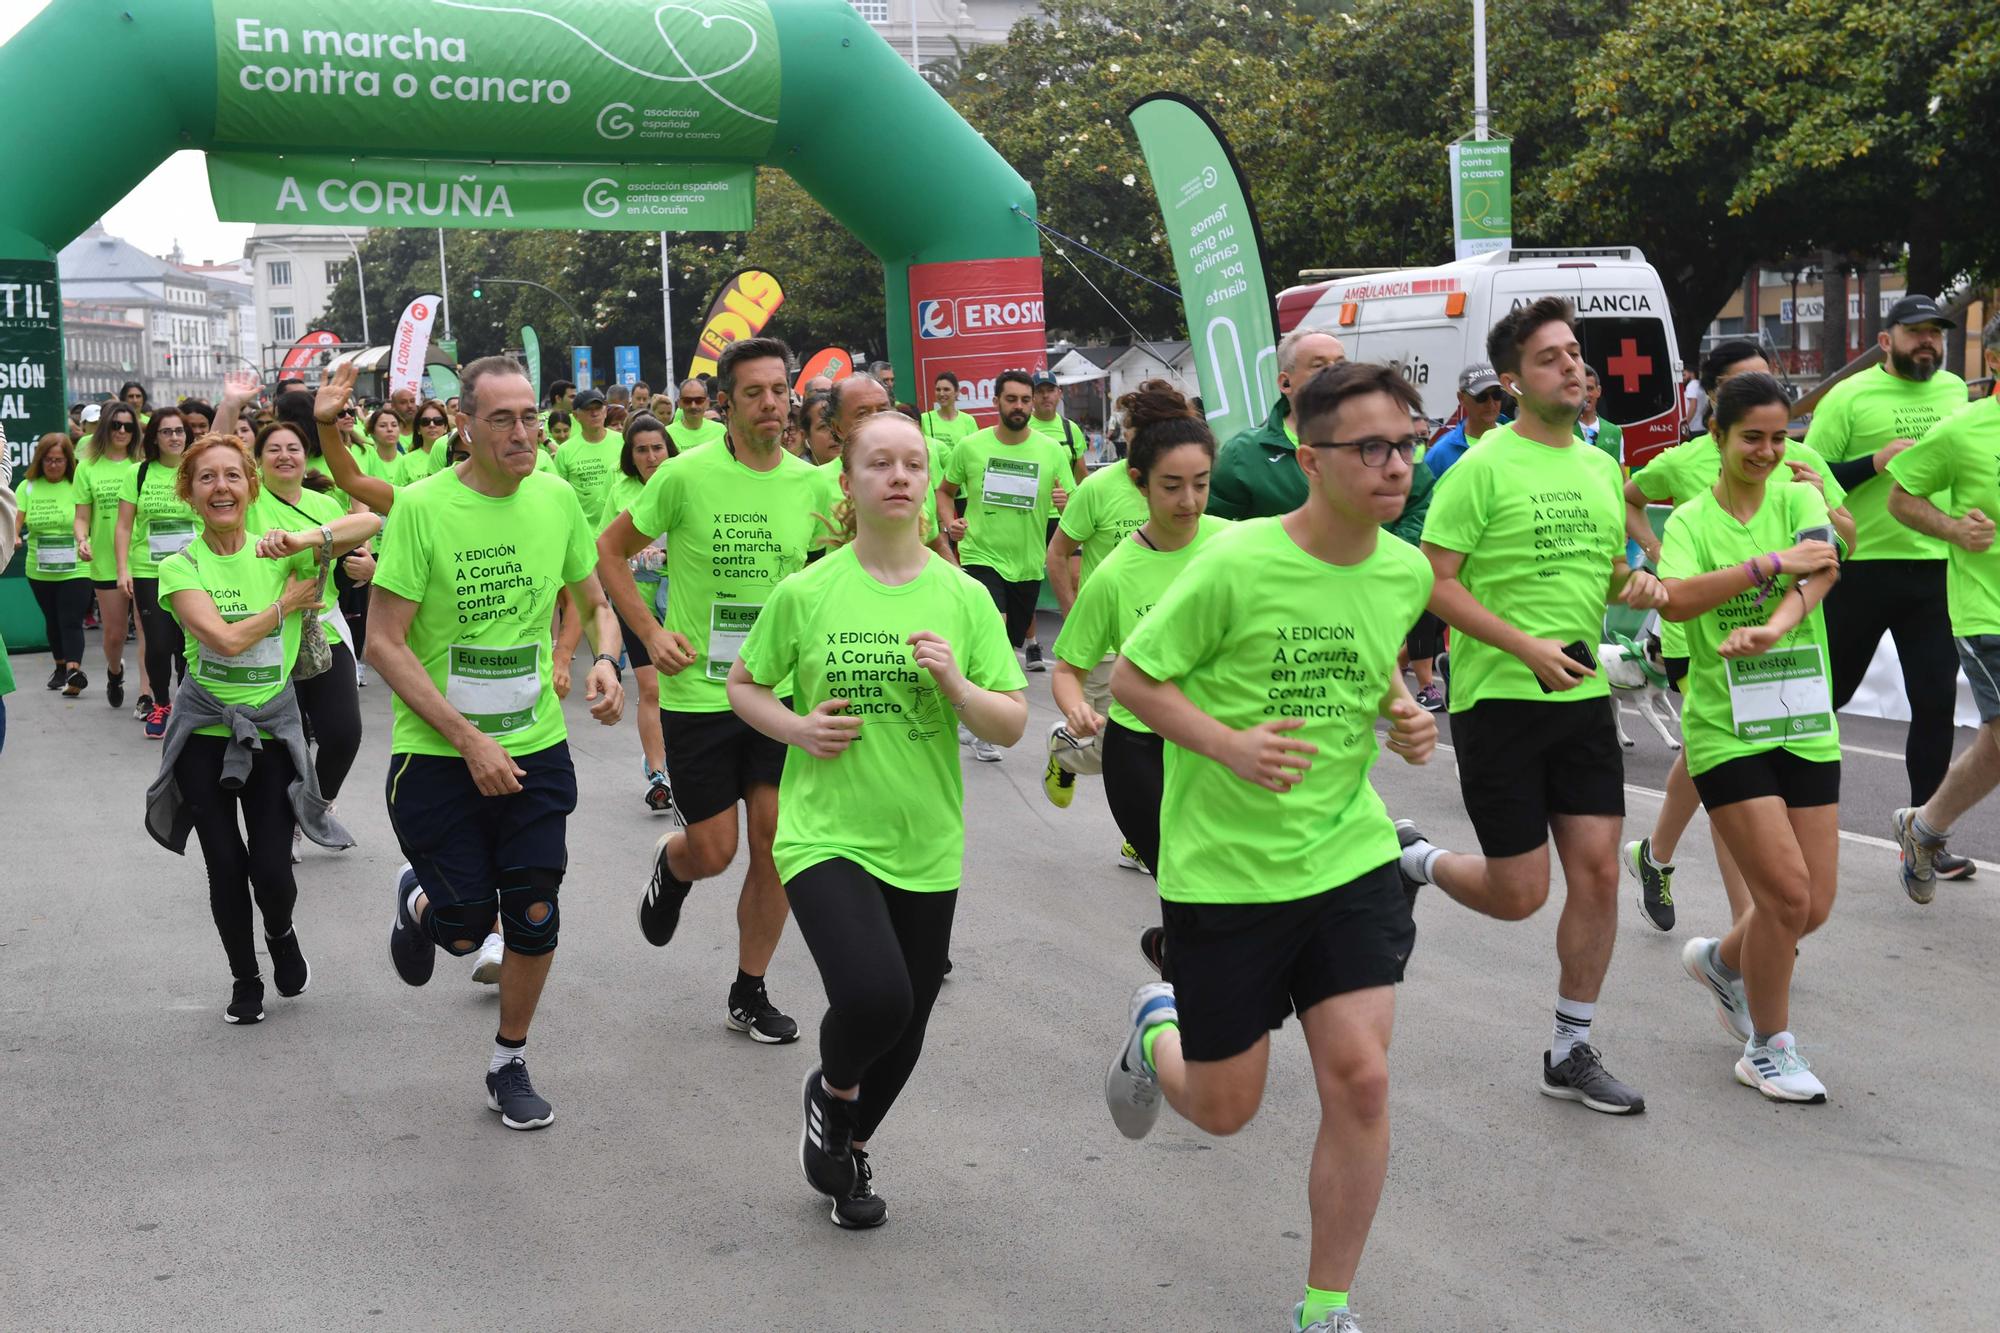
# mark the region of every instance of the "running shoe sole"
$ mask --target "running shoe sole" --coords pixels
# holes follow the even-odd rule
[[[1899,849],[1899,880],[1907,896],[1917,905],[1928,905],[1934,900],[1937,880],[1933,863],[1934,856],[1945,844],[1925,844],[1918,838],[1914,826],[1917,810],[1913,807],[1898,808],[1891,815],[1892,836]]]
[[[637,908],[637,919],[643,936],[656,947],[664,947],[671,942],[677,932],[682,908],[692,888],[692,882],[684,888],[676,888],[677,881],[670,882],[671,872],[664,865],[668,841],[674,834],[670,831],[656,841],[653,874],[646,892],[642,895]],[[668,895],[677,895],[677,900],[671,905],[671,920],[648,924],[648,909],[656,899],[664,900]],[[669,910],[663,906],[658,909],[662,914]]]
[[[501,1114],[502,1125],[511,1130],[528,1131],[546,1127],[552,1123],[554,1116],[553,1107],[545,1116],[525,1121],[516,1121],[504,1112],[496,1095],[489,1088],[488,1095],[488,1108]]]
[[[501,957],[487,958],[482,948],[482,954],[471,974],[471,980],[481,985],[497,985],[500,979],[502,964]]]
[[[813,1180],[806,1166],[806,1155],[809,1131],[813,1110],[813,1086],[815,1081],[822,1078],[822,1068],[816,1064],[807,1071],[801,1087],[803,1111],[799,1139],[798,1160],[803,1178],[812,1190],[831,1200],[837,1201],[852,1189],[852,1182],[840,1194],[829,1193]]]
[[[1737,1081],[1747,1087],[1753,1088],[1770,1100],[1792,1104],[1823,1104],[1828,1100],[1824,1090],[1816,1093],[1794,1093],[1762,1078],[1746,1056],[1737,1060],[1734,1071]]]
[[[408,909],[409,889],[415,886],[413,871],[406,865],[399,874],[394,888],[395,900],[390,949],[392,964],[399,977],[411,986],[424,986],[431,977],[435,964],[435,946],[410,915]]]
[[[1133,1073],[1134,1061],[1143,1066],[1143,1030],[1139,1025],[1140,1014],[1154,998],[1163,995],[1172,997],[1171,987],[1157,982],[1144,985],[1135,990],[1129,1009],[1125,1037],[1108,1066],[1105,1081],[1106,1103],[1115,1125],[1124,1137],[1135,1141],[1145,1138],[1156,1124],[1164,1097],[1156,1078]],[[1130,1091],[1148,1085],[1152,1096],[1135,1100]],[[1159,1021],[1171,1021],[1164,1015]]]
[[[756,1029],[754,1020],[740,1019],[732,1012],[725,1016],[725,1026],[731,1031],[747,1035],[760,1044],[782,1045],[795,1043],[799,1038],[799,1031],[795,1028],[791,1034],[786,1036],[774,1036],[766,1035]]]
[[[1553,1099],[1577,1102],[1594,1111],[1609,1115],[1627,1115],[1644,1112],[1645,1107],[1643,1101],[1633,1105],[1621,1105],[1599,1101],[1581,1090],[1563,1085],[1550,1083],[1544,1079],[1537,1082],[1539,1089],[1543,1095]]]

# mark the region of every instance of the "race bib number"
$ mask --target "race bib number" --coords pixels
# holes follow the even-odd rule
[[[230,656],[217,655],[205,645],[198,645],[197,675],[202,681],[232,686],[253,686],[274,685],[282,682],[284,661],[283,620],[275,630],[241,654]]]
[[[1736,737],[1746,741],[1776,743],[1789,738],[1832,733],[1835,726],[1824,657],[1818,644],[1806,644],[1780,649],[1753,658],[1725,660]]]
[[[43,573],[74,573],[77,567],[77,547],[74,539],[60,541],[44,539],[37,543],[36,568]]]
[[[191,542],[194,536],[194,524],[190,521],[165,520],[149,527],[148,548],[151,559],[157,563],[183,551]]]
[[[764,605],[732,602],[713,602],[711,607],[706,670],[708,680],[726,682],[731,666],[739,659],[743,644],[761,612]]]
[[[982,502],[990,506],[1027,510],[1034,508],[1039,490],[1040,462],[1020,459],[988,458],[983,476]]]
[[[453,645],[448,649],[445,698],[448,704],[484,735],[503,736],[524,731],[534,724],[541,691],[538,644],[511,647]]]

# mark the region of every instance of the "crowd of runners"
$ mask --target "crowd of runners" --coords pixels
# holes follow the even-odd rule
[[[1610,1070],[1591,1033],[1610,976],[1622,871],[1648,924],[1674,930],[1676,851],[1697,807],[1706,811],[1733,924],[1685,943],[1681,963],[1729,1035],[1734,1078],[1777,1102],[1823,1103],[1828,1093],[1796,1041],[1790,982],[1836,898],[1840,750],[1837,718],[1886,633],[1893,636],[1909,699],[1909,804],[1893,813],[1902,887],[1917,905],[1974,868],[1947,848],[1952,827],[2000,781],[2000,398],[1976,401],[1942,364],[1947,312],[1913,296],[1891,310],[1882,363],[1835,386],[1794,441],[1791,400],[1754,343],[1725,343],[1705,357],[1706,431],[1627,475],[1566,302],[1550,297],[1509,312],[1459,381],[1463,420],[1438,441],[1405,379],[1308,327],[1283,339],[1269,420],[1219,447],[1197,405],[1160,380],[1119,400],[1121,458],[1093,471],[1047,371],[1001,372],[982,428],[945,373],[919,410],[879,372],[799,385],[785,344],[751,337],[670,393],[557,385],[542,402],[515,360],[470,363],[454,399],[358,404],[351,368],[312,388],[232,376],[215,402],[151,406],[139,384],[36,443],[5,539],[20,537],[51,647],[47,689],[125,709],[163,749],[144,818],[164,847],[199,846],[230,981],[229,1023],[265,1018],[265,975],[284,998],[311,983],[292,868],[305,842],[341,849],[370,679],[393,695],[385,802],[405,863],[393,882],[389,957],[404,983],[425,986],[442,949],[500,994],[484,1096],[509,1129],[549,1126],[555,1110],[530,1079],[525,1045],[557,949],[576,780],[562,701],[573,692],[604,727],[636,713],[638,766],[627,799],[664,823],[635,909],[646,940],[671,945],[688,895],[748,853],[737,904],[737,967],[717,1007],[728,1026],[763,1044],[800,1039],[765,976],[789,920],[810,949],[828,1002],[801,1089],[799,1167],[845,1229],[884,1222],[872,1156],[917,1065],[944,977],[966,853],[962,761],[998,762],[1028,731],[1027,673],[1046,672],[1059,720],[1034,739],[1046,799],[1064,810],[1098,777],[1129,867],[1156,876],[1160,910],[1138,935],[1143,980],[1107,1049],[1106,1103],[1118,1132],[1143,1138],[1166,1106],[1204,1132],[1233,1134],[1259,1109],[1274,1030],[1299,1017],[1322,1108],[1310,1165],[1311,1253],[1294,1329],[1355,1331],[1348,1299],[1389,1166],[1389,1038],[1424,887],[1501,922],[1535,914],[1563,872],[1549,1031],[1531,1078],[1542,1093],[1612,1116],[1643,1112],[1644,1092]],[[1608,607],[1646,615],[1682,700],[1683,749],[1655,826],[1626,841],[1623,757],[1600,647]],[[1474,848],[1447,849],[1380,799],[1368,778],[1379,753],[1425,765],[1446,709]],[[1954,762],[1951,706],[1961,665],[1985,725]],[[102,661],[85,661],[85,617],[102,626]],[[1983,334],[2000,370],[2000,319]]]

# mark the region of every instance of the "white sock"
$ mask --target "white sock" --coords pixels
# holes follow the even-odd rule
[[[1588,1042],[1595,1005],[1566,998],[1559,995],[1555,1011],[1554,1033],[1550,1051],[1551,1065],[1559,1065],[1567,1059],[1575,1045]]]
[[[1403,872],[1418,883],[1426,885],[1435,885],[1434,870],[1438,861],[1445,853],[1445,849],[1437,847],[1427,840],[1420,839],[1400,851],[1399,860]]]
[[[525,1048],[525,1038],[519,1044],[510,1046],[502,1039],[497,1038],[489,1065],[489,1073],[496,1073],[516,1058],[524,1058]]]

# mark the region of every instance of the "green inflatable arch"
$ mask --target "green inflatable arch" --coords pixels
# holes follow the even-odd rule
[[[439,181],[493,162],[513,163],[525,198],[541,164],[572,164],[569,177],[549,165],[543,185],[593,173],[574,168],[766,164],[785,170],[884,263],[887,343],[902,386],[917,386],[948,367],[977,384],[1002,368],[1043,363],[1042,300],[1033,192],[1023,179],[842,0],[57,0],[0,49],[0,117],[10,145],[0,204],[0,404],[17,469],[36,434],[65,426],[55,254],[176,150],[201,149],[249,160],[302,156],[435,162]],[[0,614],[17,649],[42,636],[37,616]],[[419,212],[406,217],[354,216],[348,225],[437,225]],[[8,579],[0,612],[26,607],[25,588]]]

